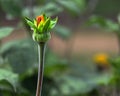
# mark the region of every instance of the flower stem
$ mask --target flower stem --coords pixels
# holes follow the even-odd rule
[[[38,50],[39,58],[39,62],[38,75],[37,87],[36,92],[36,96],[41,96],[42,86],[43,77],[44,67],[44,62],[45,48],[45,42],[40,42],[38,45]]]

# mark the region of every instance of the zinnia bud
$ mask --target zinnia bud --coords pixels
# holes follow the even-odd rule
[[[49,40],[51,36],[50,31],[56,24],[57,22],[57,18],[53,19],[52,20],[49,16],[48,18],[45,14],[43,14],[36,17],[36,18],[32,20],[26,17],[25,20],[26,20],[28,25],[30,26],[33,31],[33,39],[38,42],[45,42]]]

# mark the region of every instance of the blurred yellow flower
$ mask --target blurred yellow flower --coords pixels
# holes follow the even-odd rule
[[[107,67],[109,65],[108,56],[109,55],[102,53],[104,54],[96,54],[93,59],[96,64],[102,66]]]

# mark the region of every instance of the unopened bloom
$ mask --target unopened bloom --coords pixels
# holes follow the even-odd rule
[[[30,26],[33,31],[33,39],[38,42],[45,42],[50,39],[51,36],[50,31],[56,24],[57,22],[57,18],[53,19],[52,20],[49,16],[48,18],[45,14],[41,14],[43,15],[38,16],[34,19],[32,20],[28,18],[25,18],[25,20],[26,20],[28,25]]]

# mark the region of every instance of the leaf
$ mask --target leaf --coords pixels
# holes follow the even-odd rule
[[[109,28],[107,29],[113,32],[119,32],[119,25],[118,24],[113,22],[114,21],[107,20],[106,23],[106,29]]]
[[[119,30],[119,25],[116,23],[112,21],[99,16],[92,16],[87,22],[86,24],[89,26],[94,25],[96,25],[107,30],[109,30],[109,32],[118,32]]]
[[[49,51],[48,53],[47,51],[46,57],[45,66],[45,70],[44,75],[49,77],[52,76],[56,76],[56,73],[60,73],[61,74],[65,72],[67,69],[68,71],[68,61],[67,60],[62,58],[55,54]]]
[[[90,82],[88,83],[94,86],[107,85],[109,84],[112,78],[112,75],[110,74],[103,74],[95,76],[94,77],[90,79],[90,77],[88,82]]]
[[[120,74],[120,57],[118,57],[116,58],[110,59],[109,61],[113,69],[113,71],[114,71],[118,74]]]
[[[16,92],[16,88],[18,83],[18,75],[10,71],[2,69],[0,69],[0,81],[3,81],[4,80],[10,83],[12,85],[10,86],[14,86],[13,87]]]
[[[47,66],[49,65],[45,66],[45,68],[44,75],[48,77],[53,76],[57,75],[55,74],[57,73],[61,73],[61,74],[67,70],[68,68],[67,64],[63,64],[58,62],[59,63],[54,63],[54,64]]]
[[[34,12],[35,16],[39,16],[39,15],[44,13],[48,16],[52,16],[57,14],[63,11],[63,8],[57,4],[53,2],[47,2],[47,3],[41,6],[37,6],[33,7],[33,14]],[[22,13],[23,16],[29,16],[30,14],[29,15],[30,11],[29,13],[29,8],[25,8]]]
[[[94,76],[86,78],[80,78],[75,76],[69,75],[63,74],[65,75],[60,75],[56,77],[55,77],[54,81],[55,80],[59,87],[60,91],[61,92],[63,96],[65,95],[66,96],[76,96],[76,94],[86,94],[97,88],[102,85],[108,85],[110,82],[112,78],[113,77],[109,74],[104,74],[98,75],[97,73],[97,76]],[[57,96],[56,94],[55,96]]]
[[[7,43],[1,47],[1,54],[3,57],[3,58],[8,60],[8,62],[11,66],[14,72],[18,73],[21,75],[19,76],[26,74],[26,73],[30,75],[31,74],[35,71],[33,70],[37,67],[35,67],[37,63],[37,57],[38,59],[36,44],[32,41],[34,40],[28,39],[24,39],[22,40],[17,40],[13,42],[14,41],[12,41],[8,43]]]
[[[76,96],[76,94],[81,94],[90,92],[93,88],[92,87],[88,85],[86,81],[81,79],[80,78],[67,75],[63,76],[60,76],[56,79],[55,80],[59,85],[60,93],[61,91],[63,95],[68,96]]]
[[[8,36],[12,33],[14,29],[11,27],[4,27],[0,28],[0,39],[4,38]]]
[[[81,11],[85,8],[84,7],[85,0],[73,0],[75,1],[69,0],[56,0],[60,5],[69,11],[75,14],[79,14],[81,12],[83,12]]]
[[[15,16],[19,17],[18,16],[20,17],[21,16],[22,6],[22,0],[0,0],[0,4],[3,10],[4,11],[8,14],[7,15]]]
[[[86,24],[89,26],[94,25],[92,24],[97,24],[102,27],[105,27],[106,26],[106,22],[104,18],[102,17],[97,16],[94,16],[90,17],[90,18],[87,22]]]
[[[72,32],[71,31],[71,30],[64,26],[58,25],[54,28],[56,34],[64,39],[66,39],[70,37]]]
[[[48,2],[50,3],[46,3],[45,5],[39,7],[35,7],[34,9],[34,13],[37,17],[40,13],[41,15],[43,12],[48,16],[52,16],[57,14],[63,11],[63,8],[57,4],[53,2]]]

